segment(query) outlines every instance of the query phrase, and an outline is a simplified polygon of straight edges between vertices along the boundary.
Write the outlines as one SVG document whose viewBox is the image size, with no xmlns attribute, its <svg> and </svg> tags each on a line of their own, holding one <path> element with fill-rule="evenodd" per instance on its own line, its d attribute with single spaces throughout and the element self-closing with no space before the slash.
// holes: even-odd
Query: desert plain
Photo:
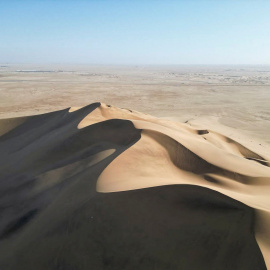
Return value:
<svg viewBox="0 0 270 270">
<path fill-rule="evenodd" d="M 35 65 L 31 64 L 17 65 L 1 64 L 0 69 L 0 118 L 6 118 L 38 114 L 61 109 L 71 106 L 83 106 L 98 101 L 120 107 L 147 113 L 155 116 L 183 122 L 196 120 L 209 122 L 223 125 L 238 131 L 262 142 L 270 143 L 269 133 L 270 129 L 270 66 L 111 66 L 67 65 Z"/>
</svg>

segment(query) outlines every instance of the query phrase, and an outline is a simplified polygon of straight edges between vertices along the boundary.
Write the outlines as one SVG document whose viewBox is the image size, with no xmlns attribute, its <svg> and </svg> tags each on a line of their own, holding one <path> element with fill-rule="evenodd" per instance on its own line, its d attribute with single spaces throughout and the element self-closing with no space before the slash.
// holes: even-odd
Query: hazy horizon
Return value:
<svg viewBox="0 0 270 270">
<path fill-rule="evenodd" d="M 0 1 L 0 22 L 3 27 L 0 30 L 1 41 L 0 46 L 0 64 L 26 64 L 109 65 L 232 65 L 258 65 L 263 66 L 270 65 L 270 36 L 267 31 L 270 27 L 269 13 L 270 9 L 270 2 L 262 1 L 192 1 L 138 1 L 134 2 L 124 1 L 49 1 Z"/>
</svg>

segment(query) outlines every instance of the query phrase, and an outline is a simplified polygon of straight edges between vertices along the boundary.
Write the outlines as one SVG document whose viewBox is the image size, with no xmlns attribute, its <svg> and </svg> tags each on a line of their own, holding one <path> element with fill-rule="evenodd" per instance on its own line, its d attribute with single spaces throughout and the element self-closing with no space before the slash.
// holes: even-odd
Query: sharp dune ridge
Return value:
<svg viewBox="0 0 270 270">
<path fill-rule="evenodd" d="M 73 107 L 46 114 L 0 120 L 0 269 L 90 269 L 144 269 L 265 269 L 270 268 L 270 160 L 269 154 L 203 126 L 194 126 L 188 122 L 184 123 L 170 121 L 128 109 L 123 109 L 97 102 L 84 107 Z"/>
</svg>

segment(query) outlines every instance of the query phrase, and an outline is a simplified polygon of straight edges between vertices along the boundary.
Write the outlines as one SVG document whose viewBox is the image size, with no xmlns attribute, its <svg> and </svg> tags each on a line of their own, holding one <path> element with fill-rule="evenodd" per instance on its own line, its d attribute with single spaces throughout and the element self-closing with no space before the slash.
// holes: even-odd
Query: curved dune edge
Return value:
<svg viewBox="0 0 270 270">
<path fill-rule="evenodd" d="M 37 183 L 34 188 L 33 193 L 33 194 L 37 194 L 58 184 L 62 179 L 62 181 L 66 178 L 62 178 L 63 175 L 68 173 L 69 177 L 76 174 L 77 173 L 81 170 L 82 164 L 81 166 L 82 161 L 80 160 L 71 165 L 67 165 L 47 172 L 38 176 L 39 181 Z M 115 149 L 108 149 L 93 155 L 91 159 L 87 164 L 83 164 L 83 166 L 88 167 L 92 166 L 102 161 L 108 157 L 115 153 Z"/>
<path fill-rule="evenodd" d="M 264 257 L 266 264 L 270 269 L 270 169 L 269 164 L 270 158 L 264 154 L 254 152 L 240 143 L 215 131 L 195 128 L 183 123 L 178 123 L 153 117 L 153 116 L 101 104 L 101 105 L 79 123 L 78 128 L 80 129 L 101 121 L 117 118 L 131 120 L 136 128 L 142 130 L 141 139 L 134 145 L 112 161 L 99 177 L 97 184 L 97 192 L 114 192 L 145 188 L 164 185 L 179 184 L 195 185 L 212 189 L 250 206 L 256 210 L 256 231 L 255 235 Z"/>
</svg>

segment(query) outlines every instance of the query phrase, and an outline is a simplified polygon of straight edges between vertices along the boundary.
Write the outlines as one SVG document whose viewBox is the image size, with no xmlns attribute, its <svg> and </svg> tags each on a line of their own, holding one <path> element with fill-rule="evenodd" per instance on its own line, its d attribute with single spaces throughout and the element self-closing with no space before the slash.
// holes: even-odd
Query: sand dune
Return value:
<svg viewBox="0 0 270 270">
<path fill-rule="evenodd" d="M 101 103 L 94 103 L 85 107 L 75 107 L 42 115 L 0 120 L 0 193 L 0 238 L 0 269 L 90 269 L 133 269 L 263 269 L 270 268 L 270 158 L 268 153 L 250 146 L 204 126 L 169 121 L 127 109 L 122 109 Z"/>
</svg>

